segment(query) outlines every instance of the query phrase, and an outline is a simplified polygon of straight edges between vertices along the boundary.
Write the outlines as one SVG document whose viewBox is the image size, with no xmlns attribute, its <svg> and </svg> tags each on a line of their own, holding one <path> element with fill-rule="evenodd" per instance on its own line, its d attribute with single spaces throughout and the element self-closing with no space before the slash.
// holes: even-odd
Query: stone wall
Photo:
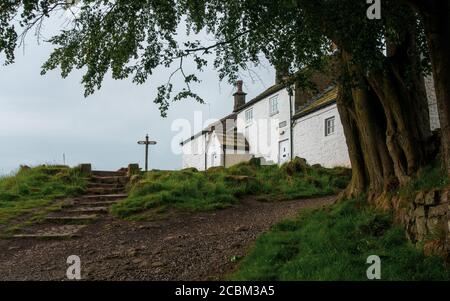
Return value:
<svg viewBox="0 0 450 301">
<path fill-rule="evenodd" d="M 450 216 L 449 212 L 450 202 L 450 187 L 439 190 L 435 189 L 428 191 L 422 191 L 416 194 L 412 200 L 399 197 L 394 199 L 396 217 L 398 221 L 405 225 L 406 230 L 409 240 L 415 244 L 423 244 L 425 249 L 428 243 L 432 243 L 435 250 L 432 251 L 448 256 L 450 249 Z"/>
</svg>

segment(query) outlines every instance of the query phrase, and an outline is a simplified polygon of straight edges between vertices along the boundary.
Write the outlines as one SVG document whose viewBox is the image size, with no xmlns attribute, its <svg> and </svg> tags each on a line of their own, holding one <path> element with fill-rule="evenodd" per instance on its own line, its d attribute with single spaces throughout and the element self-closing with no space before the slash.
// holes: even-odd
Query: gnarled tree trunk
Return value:
<svg viewBox="0 0 450 301">
<path fill-rule="evenodd" d="M 386 58 L 386 65 L 383 71 L 367 74 L 363 73 L 361 68 L 352 64 L 351 55 L 344 50 L 341 53 L 342 72 L 348 74 L 342 78 L 352 78 L 348 88 L 342 83 L 337 103 L 344 129 L 353 171 L 352 181 L 346 191 L 345 197 L 352 197 L 364 191 L 368 191 L 368 199 L 379 206 L 388 209 L 390 205 L 389 192 L 401 185 L 405 185 L 418 170 L 429 162 L 433 149 L 429 142 L 431 137 L 428 108 L 424 82 L 418 67 L 418 55 L 415 50 L 414 36 L 410 40 L 406 39 L 404 44 L 399 46 L 391 57 Z M 406 77 L 406 65 L 411 75 Z"/>
<path fill-rule="evenodd" d="M 442 156 L 443 166 L 450 178 L 450 55 L 450 0 L 406 0 L 421 14 L 427 39 L 432 66 L 437 102 L 441 133 Z"/>
</svg>

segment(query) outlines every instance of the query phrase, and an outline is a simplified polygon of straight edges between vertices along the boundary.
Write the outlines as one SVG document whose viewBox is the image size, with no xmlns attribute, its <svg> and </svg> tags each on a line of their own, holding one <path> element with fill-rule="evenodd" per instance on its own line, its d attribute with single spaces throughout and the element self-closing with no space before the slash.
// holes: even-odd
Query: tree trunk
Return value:
<svg viewBox="0 0 450 301">
<path fill-rule="evenodd" d="M 343 195 L 344 198 L 354 198 L 366 192 L 368 183 L 369 182 L 363 154 L 358 126 L 358 124 L 356 120 L 355 111 L 353 100 L 349 89 L 342 84 L 338 86 L 337 106 L 342 124 L 352 168 L 352 177 L 349 185 Z"/>
<path fill-rule="evenodd" d="M 346 88 L 344 83 L 340 83 L 341 89 L 337 103 L 343 125 L 353 171 L 352 180 L 345 193 L 345 197 L 352 197 L 364 190 L 368 193 L 368 200 L 385 209 L 389 209 L 390 203 L 389 192 L 401 185 L 405 185 L 418 170 L 429 162 L 432 149 L 429 145 L 431 135 L 424 82 L 416 65 L 418 56 L 410 50 L 416 46 L 409 41 L 404 47 L 398 47 L 396 54 L 387 60 L 385 70 L 369 74 L 364 74 L 359 67 L 351 64 L 351 55 L 345 51 L 341 52 L 342 72 L 346 73 L 342 78 L 351 78 L 350 86 Z M 404 75 L 406 66 L 414 72 L 409 78 Z"/>
<path fill-rule="evenodd" d="M 442 159 L 444 169 L 450 178 L 450 1 L 446 0 L 435 0 L 430 2 L 429 6 L 421 12 L 423 18 L 427 39 L 432 66 L 437 102 L 441 131 Z"/>
</svg>

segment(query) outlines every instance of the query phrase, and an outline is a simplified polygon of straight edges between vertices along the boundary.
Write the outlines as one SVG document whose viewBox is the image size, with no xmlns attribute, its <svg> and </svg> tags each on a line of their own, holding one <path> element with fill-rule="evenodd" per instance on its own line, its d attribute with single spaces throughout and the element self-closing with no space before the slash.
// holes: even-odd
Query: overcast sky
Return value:
<svg viewBox="0 0 450 301">
<path fill-rule="evenodd" d="M 115 81 L 108 75 L 103 84 L 102 90 L 87 98 L 83 97 L 84 90 L 80 83 L 82 72 L 75 72 L 65 79 L 61 78 L 58 71 L 53 71 L 44 76 L 40 76 L 40 67 L 51 52 L 51 46 L 42 42 L 39 46 L 34 36 L 29 36 L 25 48 L 17 50 L 16 63 L 8 66 L 0 66 L 0 174 L 9 174 L 18 168 L 20 164 L 33 165 L 48 163 L 62 164 L 65 153 L 66 164 L 73 166 L 83 162 L 92 163 L 94 169 L 115 170 L 134 162 L 144 166 L 144 147 L 135 143 L 147 133 L 159 144 L 150 148 L 149 168 L 162 169 L 181 169 L 181 155 L 174 154 L 171 147 L 172 139 L 180 133 L 171 130 L 172 121 L 183 118 L 193 122 L 194 111 L 202 111 L 204 118 L 220 118 L 232 112 L 234 87 L 225 82 L 219 82 L 217 72 L 210 67 L 200 75 L 202 83 L 195 88 L 209 104 L 201 105 L 192 100 L 187 100 L 172 104 L 166 118 L 160 117 L 158 106 L 153 103 L 157 86 L 167 81 L 169 69 L 158 69 L 145 85 L 137 86 L 129 80 Z M 258 74 L 260 79 L 252 81 L 249 77 L 243 78 L 248 101 L 274 83 L 274 71 L 269 65 L 252 69 Z M 51 32 L 58 28 L 61 20 L 46 25 L 45 31 Z M 178 77 L 173 80 L 174 85 L 180 87 L 182 79 Z M 213 43 L 209 38 L 204 37 L 206 45 Z"/>
</svg>

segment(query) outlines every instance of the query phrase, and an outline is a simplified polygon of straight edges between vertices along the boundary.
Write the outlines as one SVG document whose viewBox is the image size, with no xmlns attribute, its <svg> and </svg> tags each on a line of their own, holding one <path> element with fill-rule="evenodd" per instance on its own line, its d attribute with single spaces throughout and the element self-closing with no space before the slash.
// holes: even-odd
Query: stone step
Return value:
<svg viewBox="0 0 450 301">
<path fill-rule="evenodd" d="M 89 223 L 95 221 L 98 217 L 98 216 L 94 214 L 86 215 L 88 214 L 84 215 L 76 215 L 72 216 L 68 215 L 64 216 L 49 216 L 45 218 L 45 221 L 50 222 L 56 223 L 79 224 Z"/>
<path fill-rule="evenodd" d="M 13 235 L 12 238 L 19 238 L 23 239 L 26 238 L 49 239 L 63 239 L 68 238 L 79 237 L 78 232 L 87 225 L 64 225 L 62 226 L 55 226 L 43 229 L 38 230 L 34 232 L 28 233 L 22 233 Z"/>
<path fill-rule="evenodd" d="M 108 201 L 104 200 L 106 201 L 92 201 L 76 202 L 72 205 L 81 205 L 84 207 L 109 207 L 114 204 L 115 204 L 120 200 L 114 200 Z"/>
<path fill-rule="evenodd" d="M 125 187 L 125 185 L 120 183 L 88 183 L 87 188 L 98 188 L 109 189 L 113 189 L 117 188 L 124 189 Z"/>
<path fill-rule="evenodd" d="M 123 185 L 127 183 L 129 181 L 129 177 L 125 176 L 104 176 L 106 177 L 98 176 L 91 176 L 90 181 L 92 183 L 114 184 L 118 183 Z"/>
<path fill-rule="evenodd" d="M 97 176 L 103 177 L 120 176 L 126 176 L 126 174 L 125 172 L 113 171 L 107 171 L 93 170 L 91 173 L 92 175 Z"/>
<path fill-rule="evenodd" d="M 88 195 L 81 197 L 80 197 L 75 200 L 79 202 L 88 201 L 100 201 L 109 200 L 107 201 L 115 200 L 119 200 L 127 198 L 128 195 L 125 193 L 121 193 L 123 194 L 116 194 L 96 195 Z"/>
<path fill-rule="evenodd" d="M 88 206 L 86 207 L 80 207 L 72 209 L 66 210 L 63 212 L 75 213 L 94 214 L 104 214 L 108 213 L 108 207 L 100 206 Z"/>
<path fill-rule="evenodd" d="M 101 188 L 88 188 L 86 192 L 92 195 L 106 195 L 115 194 L 124 193 L 124 189 L 122 188 L 103 188 L 99 187 Z"/>
</svg>

